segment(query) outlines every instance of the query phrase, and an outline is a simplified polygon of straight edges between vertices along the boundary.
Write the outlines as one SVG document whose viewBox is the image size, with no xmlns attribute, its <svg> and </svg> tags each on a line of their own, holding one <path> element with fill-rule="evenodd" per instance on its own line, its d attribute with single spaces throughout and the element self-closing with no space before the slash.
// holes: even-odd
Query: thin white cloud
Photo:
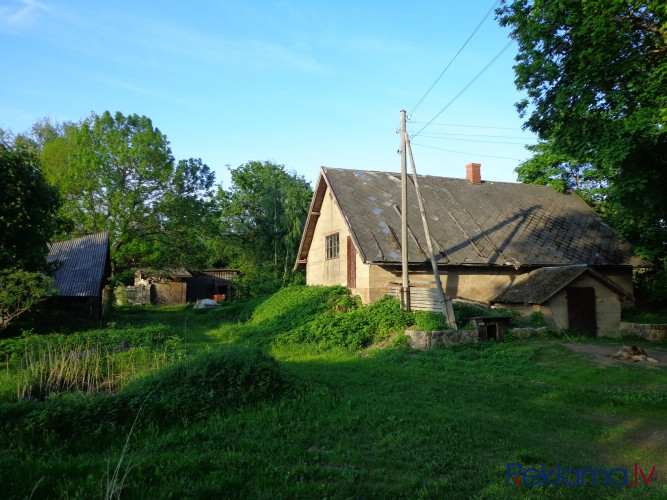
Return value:
<svg viewBox="0 0 667 500">
<path fill-rule="evenodd" d="M 10 1 L 9 5 L 0 6 L 0 29 L 5 31 L 14 32 L 18 32 L 23 28 L 28 27 L 35 23 L 40 12 L 48 12 L 49 8 L 45 5 L 35 0 L 24 0 Z"/>
</svg>

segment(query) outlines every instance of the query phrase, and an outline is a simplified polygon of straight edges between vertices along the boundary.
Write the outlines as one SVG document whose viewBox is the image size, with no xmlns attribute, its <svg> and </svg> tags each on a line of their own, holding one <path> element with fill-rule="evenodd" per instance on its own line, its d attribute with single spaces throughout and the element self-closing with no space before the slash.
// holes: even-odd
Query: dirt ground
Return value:
<svg viewBox="0 0 667 500">
<path fill-rule="evenodd" d="M 621 363 L 640 365 L 653 368 L 662 367 L 667 367 L 667 351 L 663 348 L 653 348 L 649 347 L 644 349 L 650 358 L 657 359 L 659 363 L 643 361 L 637 361 L 613 359 L 610 356 L 617 353 L 622 346 L 600 345 L 592 344 L 564 343 L 560 344 L 576 352 L 588 355 L 589 359 L 602 366 L 609 366 Z"/>
</svg>

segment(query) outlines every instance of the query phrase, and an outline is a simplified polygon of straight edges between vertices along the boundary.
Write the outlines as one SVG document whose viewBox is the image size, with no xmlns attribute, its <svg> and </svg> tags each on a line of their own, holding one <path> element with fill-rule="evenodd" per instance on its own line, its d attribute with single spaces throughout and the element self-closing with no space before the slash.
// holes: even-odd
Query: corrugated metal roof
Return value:
<svg viewBox="0 0 667 500">
<path fill-rule="evenodd" d="M 167 269 L 158 270 L 146 269 L 139 269 L 135 272 L 138 276 L 144 279 L 184 279 L 191 278 L 192 274 L 188 270 L 184 268 L 171 268 Z"/>
<path fill-rule="evenodd" d="M 549 187 L 516 183 L 486 182 L 474 184 L 467 180 L 432 176 L 419 176 L 436 259 L 440 265 L 529 266 L 563 266 L 577 264 L 604 266 L 638 265 L 642 262 L 634 256 L 630 244 L 621 239 L 576 193 L 561 194 Z M 401 191 L 400 174 L 382 172 L 323 168 L 316 189 L 299 251 L 297 265 L 305 263 L 325 191 L 329 188 L 346 221 L 355 244 L 365 262 L 399 264 L 401 259 L 400 237 L 401 225 Z M 411 264 L 428 263 L 427 247 L 414 186 L 410 178 L 408 185 L 408 255 Z"/>
<path fill-rule="evenodd" d="M 584 273 L 589 273 L 600 282 L 625 297 L 630 297 L 619 285 L 608 279 L 587 266 L 564 266 L 562 267 L 546 267 L 537 269 L 529 273 L 518 276 L 510 285 L 490 300 L 490 302 L 510 304 L 542 304 L 566 287 Z"/>
<path fill-rule="evenodd" d="M 109 245 L 109 232 L 104 232 L 50 244 L 47 262 L 60 262 L 60 266 L 55 275 L 56 285 L 60 296 L 79 297 L 95 297 L 99 295 L 103 283 L 105 271 L 108 265 Z"/>
</svg>

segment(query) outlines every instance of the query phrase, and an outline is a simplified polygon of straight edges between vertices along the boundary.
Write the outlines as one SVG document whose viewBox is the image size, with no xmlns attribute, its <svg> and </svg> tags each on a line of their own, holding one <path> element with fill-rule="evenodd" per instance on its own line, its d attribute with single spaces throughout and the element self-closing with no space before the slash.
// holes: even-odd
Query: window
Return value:
<svg viewBox="0 0 667 500">
<path fill-rule="evenodd" d="M 326 259 L 333 259 L 339 257 L 339 236 L 340 235 L 336 234 L 325 237 Z"/>
</svg>

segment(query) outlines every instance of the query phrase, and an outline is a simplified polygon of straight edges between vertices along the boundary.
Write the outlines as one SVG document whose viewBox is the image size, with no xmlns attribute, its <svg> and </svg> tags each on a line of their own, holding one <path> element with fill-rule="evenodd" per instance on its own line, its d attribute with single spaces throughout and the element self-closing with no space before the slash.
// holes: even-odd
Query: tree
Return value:
<svg viewBox="0 0 667 500">
<path fill-rule="evenodd" d="M 61 203 L 58 191 L 47 183 L 40 171 L 38 158 L 32 153 L 15 145 L 0 143 L 0 269 L 19 268 L 29 271 L 41 271 L 46 269 L 47 244 L 51 238 L 63 225 L 58 213 Z"/>
<path fill-rule="evenodd" d="M 608 188 L 607 177 L 597 169 L 593 168 L 590 162 L 585 162 L 554 150 L 553 144 L 549 142 L 540 142 L 535 145 L 527 146 L 526 149 L 534 153 L 533 157 L 523 163 L 515 169 L 519 182 L 542 185 L 548 185 L 560 192 L 568 190 L 574 190 L 592 206 L 599 207 L 606 197 Z"/>
<path fill-rule="evenodd" d="M 114 272 L 140 266 L 160 267 L 179 266 L 197 267 L 203 262 L 204 234 L 211 226 L 212 192 L 214 173 L 199 159 L 175 161 L 167 139 L 146 116 L 116 114 L 112 116 L 108 111 L 99 116 L 95 114 L 77 124 L 65 124 L 61 134 L 48 135 L 41 153 L 44 172 L 48 180 L 59 189 L 65 200 L 63 210 L 71 218 L 74 227 L 72 235 L 109 231 L 111 240 L 112 265 Z"/>
<path fill-rule="evenodd" d="M 501 25 L 510 27 L 519 47 L 515 68 L 517 88 L 527 93 L 527 97 L 517 105 L 527 127 L 548 143 L 550 151 L 565 155 L 568 161 L 590 166 L 589 172 L 595 180 L 607 184 L 602 212 L 634 245 L 640 255 L 657 263 L 667 263 L 667 152 L 667 4 L 662 0 L 591 0 L 584 2 L 577 0 L 516 0 L 503 2 L 497 13 Z"/>
<path fill-rule="evenodd" d="M 247 276 L 254 276 L 256 280 L 268 283 L 279 284 L 287 278 L 294 262 L 313 191 L 304 178 L 285 171 L 284 166 L 268 162 L 253 161 L 230 170 L 232 181 L 229 191 L 219 190 L 217 198 L 221 213 L 222 237 L 218 251 L 219 258 L 232 266 L 241 268 Z"/>
<path fill-rule="evenodd" d="M 6 328 L 10 322 L 42 301 L 56 294 L 53 284 L 53 279 L 39 272 L 33 272 L 17 269 L 0 269 L 0 333 Z"/>
<path fill-rule="evenodd" d="M 48 185 L 38 167 L 38 159 L 34 154 L 15 144 L 0 142 L 0 332 L 6 328 L 10 322 L 46 298 L 55 294 L 52 279 L 43 274 L 48 268 L 46 261 L 48 250 L 47 243 L 61 225 L 61 221 L 57 215 L 61 200 L 56 189 Z M 7 134 L 2 138 L 9 141 L 14 139 Z"/>
</svg>

